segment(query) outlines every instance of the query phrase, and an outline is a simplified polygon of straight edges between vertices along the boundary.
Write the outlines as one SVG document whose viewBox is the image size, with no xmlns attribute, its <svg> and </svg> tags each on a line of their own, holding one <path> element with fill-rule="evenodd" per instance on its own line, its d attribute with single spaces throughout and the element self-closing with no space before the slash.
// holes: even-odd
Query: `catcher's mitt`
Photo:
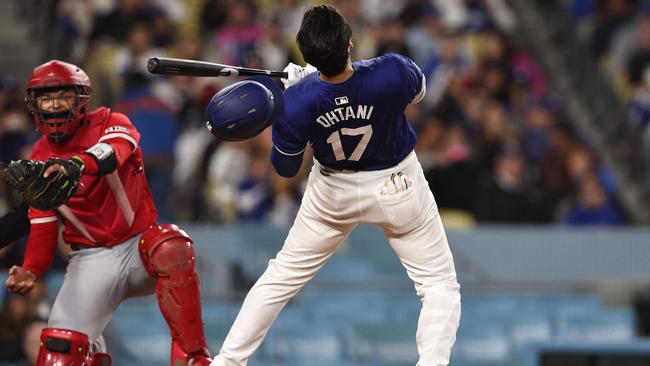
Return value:
<svg viewBox="0 0 650 366">
<path fill-rule="evenodd" d="M 54 158 L 46 162 L 35 160 L 25 160 L 13 161 L 1 172 L 7 182 L 16 188 L 22 195 L 26 203 L 32 207 L 43 210 L 51 210 L 56 208 L 67 201 L 75 192 L 79 184 L 83 170 L 83 163 L 74 158 L 66 160 Z M 47 177 L 42 176 L 49 167 L 58 163 L 65 171 L 56 170 Z"/>
</svg>

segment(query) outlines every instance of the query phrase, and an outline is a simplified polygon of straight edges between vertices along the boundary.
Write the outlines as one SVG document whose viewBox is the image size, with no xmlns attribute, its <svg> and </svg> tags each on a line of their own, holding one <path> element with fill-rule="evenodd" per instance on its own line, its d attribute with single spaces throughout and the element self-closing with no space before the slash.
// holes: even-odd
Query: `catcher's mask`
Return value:
<svg viewBox="0 0 650 366">
<path fill-rule="evenodd" d="M 256 76 L 233 84 L 221 90 L 213 96 L 206 109 L 206 124 L 212 134 L 224 141 L 241 141 L 257 135 L 270 125 L 279 119 L 284 109 L 284 101 L 282 91 L 277 83 L 269 77 L 263 76 Z"/>
<path fill-rule="evenodd" d="M 83 119 L 87 110 L 91 92 L 91 84 L 88 76 L 80 67 L 61 61 L 53 60 L 35 68 L 30 76 L 25 93 L 25 102 L 40 131 L 54 143 L 63 144 L 73 135 Z"/>
</svg>

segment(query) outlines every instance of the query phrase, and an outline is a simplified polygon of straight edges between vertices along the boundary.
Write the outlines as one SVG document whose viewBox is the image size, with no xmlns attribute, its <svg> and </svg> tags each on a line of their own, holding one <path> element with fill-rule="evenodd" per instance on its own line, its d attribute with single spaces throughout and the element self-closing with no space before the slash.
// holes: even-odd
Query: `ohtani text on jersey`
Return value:
<svg viewBox="0 0 650 366">
<path fill-rule="evenodd" d="M 374 107 L 375 106 L 361 105 L 357 105 L 356 111 L 353 106 L 342 107 L 338 108 L 319 116 L 315 121 L 326 128 L 341 122 L 352 119 L 363 120 L 370 120 Z"/>
</svg>

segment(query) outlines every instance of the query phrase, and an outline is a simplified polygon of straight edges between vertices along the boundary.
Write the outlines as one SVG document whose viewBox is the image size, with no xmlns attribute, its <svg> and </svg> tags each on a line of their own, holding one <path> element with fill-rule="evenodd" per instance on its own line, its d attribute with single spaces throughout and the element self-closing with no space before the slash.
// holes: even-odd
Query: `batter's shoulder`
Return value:
<svg viewBox="0 0 650 366">
<path fill-rule="evenodd" d="M 367 61 L 369 65 L 379 68 L 398 68 L 403 67 L 409 63 L 410 59 L 405 56 L 398 54 L 392 53 L 382 55 L 378 57 L 368 60 Z"/>
<path fill-rule="evenodd" d="M 308 103 L 313 100 L 317 93 L 319 81 L 319 72 L 315 72 L 308 75 L 292 86 L 284 91 L 285 100 L 287 99 L 295 101 L 295 103 L 303 104 Z"/>
<path fill-rule="evenodd" d="M 321 73 L 317 71 L 307 75 L 301 79 L 291 87 L 285 90 L 285 95 L 289 95 L 293 96 L 297 95 L 301 95 L 318 84 L 319 78 Z"/>
</svg>

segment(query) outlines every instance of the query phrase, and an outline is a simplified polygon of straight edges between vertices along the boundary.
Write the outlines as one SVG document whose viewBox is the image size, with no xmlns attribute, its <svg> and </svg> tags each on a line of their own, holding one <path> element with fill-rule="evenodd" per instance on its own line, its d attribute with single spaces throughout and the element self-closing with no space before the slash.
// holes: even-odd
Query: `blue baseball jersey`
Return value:
<svg viewBox="0 0 650 366">
<path fill-rule="evenodd" d="M 404 116 L 404 111 L 408 104 L 422 98 L 424 92 L 423 75 L 418 66 L 406 57 L 395 54 L 388 54 L 377 58 L 353 63 L 354 74 L 347 80 L 337 84 L 327 83 L 319 79 L 320 73 L 315 72 L 307 76 L 284 92 L 285 108 L 283 115 L 273 126 L 273 138 L 274 148 L 284 155 L 295 156 L 302 154 L 307 144 L 311 146 L 318 162 L 324 166 L 342 170 L 369 171 L 387 169 L 399 163 L 414 149 L 416 138 L 414 131 Z"/>
</svg>

